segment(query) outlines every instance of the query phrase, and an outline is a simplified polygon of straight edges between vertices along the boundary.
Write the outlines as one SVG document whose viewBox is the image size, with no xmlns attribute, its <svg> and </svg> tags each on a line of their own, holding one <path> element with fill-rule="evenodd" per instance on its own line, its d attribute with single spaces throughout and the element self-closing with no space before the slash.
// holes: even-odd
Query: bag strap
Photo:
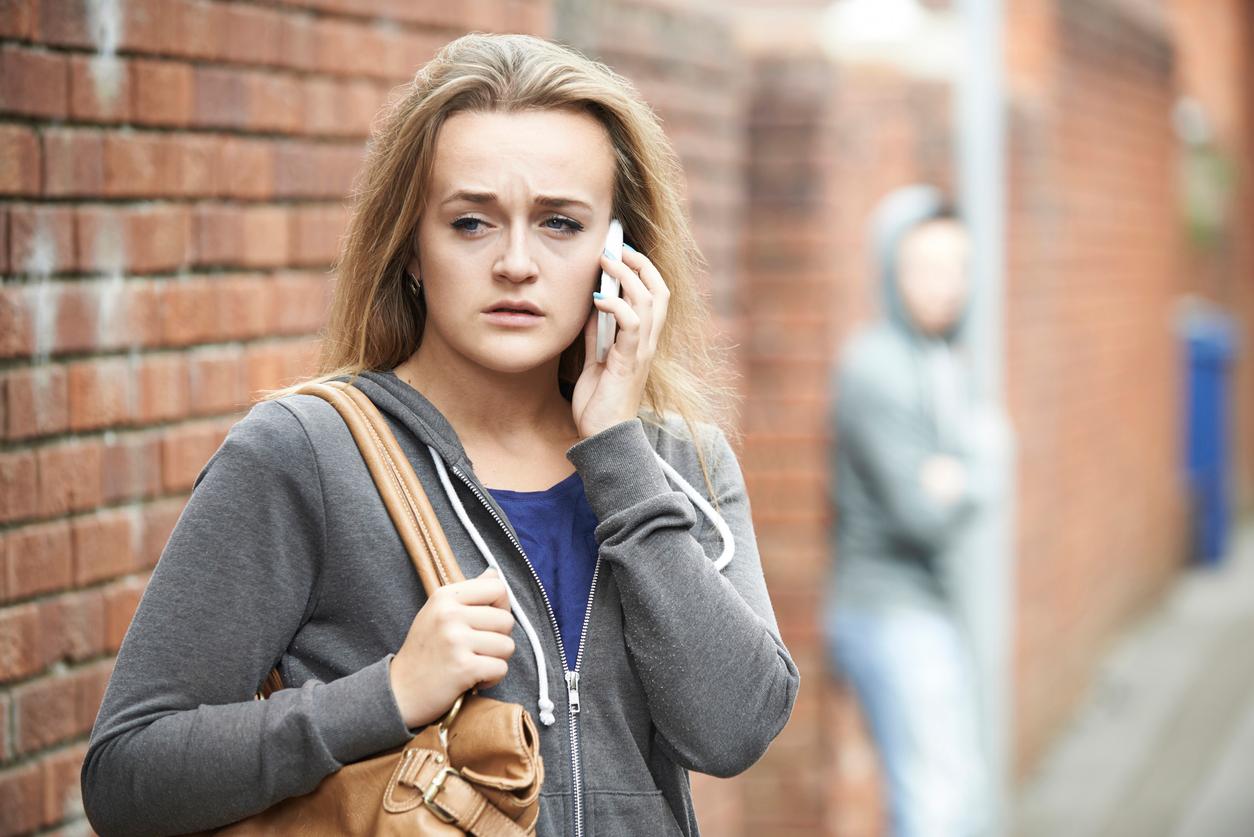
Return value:
<svg viewBox="0 0 1254 837">
<path fill-rule="evenodd" d="M 428 596 L 441 586 L 462 581 L 464 577 L 422 485 L 386 421 L 368 396 L 347 382 L 332 381 L 323 383 L 308 383 L 296 392 L 320 397 L 332 404 L 344 419 L 357 445 Z"/>
</svg>

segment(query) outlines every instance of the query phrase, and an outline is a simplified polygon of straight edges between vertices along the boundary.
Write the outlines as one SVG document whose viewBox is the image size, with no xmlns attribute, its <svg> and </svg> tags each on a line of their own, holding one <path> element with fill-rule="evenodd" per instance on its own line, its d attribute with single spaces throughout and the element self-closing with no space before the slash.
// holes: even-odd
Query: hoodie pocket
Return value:
<svg viewBox="0 0 1254 837">
<path fill-rule="evenodd" d="M 623 835 L 646 834 L 656 837 L 684 837 L 662 791 L 658 790 L 642 792 L 589 791 L 591 816 L 586 832 L 593 837 L 619 837 Z"/>
</svg>

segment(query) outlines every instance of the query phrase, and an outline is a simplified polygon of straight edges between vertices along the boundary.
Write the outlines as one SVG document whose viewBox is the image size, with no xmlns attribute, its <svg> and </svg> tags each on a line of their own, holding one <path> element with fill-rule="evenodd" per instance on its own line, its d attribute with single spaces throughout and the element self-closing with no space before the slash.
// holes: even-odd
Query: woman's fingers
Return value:
<svg viewBox="0 0 1254 837">
<path fill-rule="evenodd" d="M 640 338 L 641 344 L 648 345 L 655 320 L 653 312 L 654 302 L 652 294 L 635 269 L 624 261 L 616 261 L 603 254 L 602 259 L 603 268 L 620 281 L 623 297 L 639 317 L 641 331 Z M 630 252 L 624 249 L 624 259 Z"/>
<path fill-rule="evenodd" d="M 666 317 L 670 295 L 669 289 L 660 273 L 648 257 L 637 251 L 625 247 L 623 253 L 624 264 L 636 271 L 642 283 L 651 294 L 653 319 L 649 331 L 650 351 L 655 349 Z"/>
<path fill-rule="evenodd" d="M 482 631 L 491 631 L 503 634 L 511 634 L 515 623 L 515 619 L 511 612 L 497 607 L 487 606 L 467 606 L 464 611 L 465 615 L 465 623 L 471 628 Z"/>
<path fill-rule="evenodd" d="M 475 578 L 449 585 L 442 589 L 448 589 L 458 603 L 465 605 L 486 605 L 509 610 L 508 591 L 504 583 L 492 568 Z"/>
<path fill-rule="evenodd" d="M 640 344 L 640 317 L 625 300 L 619 297 L 594 297 L 594 306 L 600 311 L 611 313 L 616 319 L 618 332 L 613 345 L 621 351 L 634 360 Z"/>
<path fill-rule="evenodd" d="M 504 660 L 508 660 L 514 652 L 515 644 L 512 637 L 491 631 L 473 631 L 470 636 L 468 643 L 469 650 L 478 655 Z"/>
</svg>

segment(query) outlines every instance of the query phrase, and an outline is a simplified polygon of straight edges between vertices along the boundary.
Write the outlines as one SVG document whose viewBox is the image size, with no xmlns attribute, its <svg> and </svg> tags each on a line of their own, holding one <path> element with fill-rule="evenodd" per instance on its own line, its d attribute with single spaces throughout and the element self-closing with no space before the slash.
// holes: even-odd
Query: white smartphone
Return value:
<svg viewBox="0 0 1254 837">
<path fill-rule="evenodd" d="M 616 332 L 616 321 L 612 314 L 598 311 L 598 322 L 596 346 L 596 359 L 598 363 L 603 363 L 607 357 L 608 351 L 615 338 Z M 621 261 L 623 245 L 623 229 L 619 219 L 612 219 L 609 226 L 605 248 L 614 260 Z M 602 269 L 599 291 L 605 297 L 617 297 L 620 292 L 620 282 Z"/>
</svg>

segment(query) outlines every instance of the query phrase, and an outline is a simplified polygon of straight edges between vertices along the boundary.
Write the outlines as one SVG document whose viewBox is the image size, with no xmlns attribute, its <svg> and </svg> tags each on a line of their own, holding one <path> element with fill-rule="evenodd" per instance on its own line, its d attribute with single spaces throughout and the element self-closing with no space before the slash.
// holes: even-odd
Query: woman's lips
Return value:
<svg viewBox="0 0 1254 837">
<path fill-rule="evenodd" d="M 489 323 L 507 327 L 525 327 L 537 324 L 543 319 L 543 315 L 520 311 L 492 310 L 483 313 Z"/>
</svg>

